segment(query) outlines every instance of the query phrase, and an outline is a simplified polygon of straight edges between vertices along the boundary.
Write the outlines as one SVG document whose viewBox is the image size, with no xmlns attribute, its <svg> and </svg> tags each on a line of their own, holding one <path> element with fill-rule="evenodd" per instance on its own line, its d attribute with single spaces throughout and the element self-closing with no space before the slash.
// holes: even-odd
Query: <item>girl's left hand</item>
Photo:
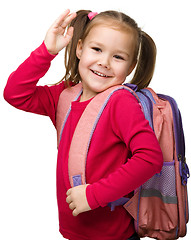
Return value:
<svg viewBox="0 0 191 240">
<path fill-rule="evenodd" d="M 88 185 L 88 184 L 84 185 L 80 185 L 69 189 L 66 194 L 67 196 L 66 201 L 69 205 L 69 208 L 74 211 L 72 212 L 73 216 L 77 216 L 79 214 L 83 212 L 90 211 L 91 209 L 87 201 L 86 194 L 86 189 Z"/>
</svg>

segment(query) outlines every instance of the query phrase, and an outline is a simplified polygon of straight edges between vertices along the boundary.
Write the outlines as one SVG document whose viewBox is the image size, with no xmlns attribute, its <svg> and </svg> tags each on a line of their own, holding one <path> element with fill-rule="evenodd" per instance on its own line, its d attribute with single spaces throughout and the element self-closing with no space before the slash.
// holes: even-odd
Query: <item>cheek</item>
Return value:
<svg viewBox="0 0 191 240">
<path fill-rule="evenodd" d="M 86 75 L 87 77 L 91 68 L 91 63 L 88 58 L 86 58 L 82 57 L 79 62 L 78 69 L 80 75 L 82 79 L 86 78 Z"/>
<path fill-rule="evenodd" d="M 83 71 L 85 68 L 87 64 L 86 65 L 86 61 L 84 61 L 83 57 L 82 57 L 79 62 L 78 68 L 79 72 Z"/>
<path fill-rule="evenodd" d="M 118 77 L 118 78 L 122 79 L 122 80 L 126 78 L 128 74 L 128 68 L 129 70 L 128 66 L 121 66 L 123 67 L 118 68 L 120 67 L 116 68 L 116 74 Z"/>
<path fill-rule="evenodd" d="M 86 55 L 82 55 L 82 56 L 79 62 L 79 67 L 81 68 L 85 68 L 89 67 L 92 63 L 90 56 Z"/>
</svg>

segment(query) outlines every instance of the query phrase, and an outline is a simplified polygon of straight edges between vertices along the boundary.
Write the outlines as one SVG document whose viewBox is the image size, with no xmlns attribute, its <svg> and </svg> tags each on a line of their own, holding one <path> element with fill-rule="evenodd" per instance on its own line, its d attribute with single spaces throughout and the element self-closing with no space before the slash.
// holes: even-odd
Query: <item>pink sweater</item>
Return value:
<svg viewBox="0 0 191 240">
<path fill-rule="evenodd" d="M 134 232 L 133 220 L 122 206 L 115 207 L 115 211 L 111 211 L 107 204 L 131 193 L 135 189 L 161 170 L 163 161 L 162 154 L 157 140 L 142 112 L 140 106 L 135 98 L 127 90 L 119 90 L 111 98 L 99 121 L 92 139 L 87 159 L 86 173 L 87 183 L 89 183 L 86 193 L 87 199 L 92 211 L 86 212 L 74 217 L 66 202 L 66 192 L 70 187 L 68 175 L 68 155 L 70 143 L 77 123 L 86 106 L 91 100 L 84 102 L 77 101 L 72 103 L 72 109 L 64 130 L 58 151 L 57 174 L 57 196 L 59 213 L 60 231 L 64 237 L 73 240 L 125 240 L 131 236 Z M 41 46 L 31 53 L 30 57 L 21 64 L 17 70 L 10 75 L 4 91 L 4 97 L 9 103 L 17 108 L 34 113 L 50 116 L 54 126 L 56 122 L 56 113 L 59 96 L 65 87 L 64 82 L 54 86 L 36 86 L 39 79 L 45 75 L 49 68 L 51 60 L 53 60 L 55 56 L 49 54 L 43 42 Z"/>
</svg>

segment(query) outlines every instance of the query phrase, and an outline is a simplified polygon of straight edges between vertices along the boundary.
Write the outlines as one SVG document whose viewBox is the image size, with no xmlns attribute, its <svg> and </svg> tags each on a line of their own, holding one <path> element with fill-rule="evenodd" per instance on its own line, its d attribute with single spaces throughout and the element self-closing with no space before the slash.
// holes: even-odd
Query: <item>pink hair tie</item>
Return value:
<svg viewBox="0 0 191 240">
<path fill-rule="evenodd" d="M 95 12 L 91 12 L 88 14 L 88 18 L 91 20 L 99 13 Z"/>
</svg>

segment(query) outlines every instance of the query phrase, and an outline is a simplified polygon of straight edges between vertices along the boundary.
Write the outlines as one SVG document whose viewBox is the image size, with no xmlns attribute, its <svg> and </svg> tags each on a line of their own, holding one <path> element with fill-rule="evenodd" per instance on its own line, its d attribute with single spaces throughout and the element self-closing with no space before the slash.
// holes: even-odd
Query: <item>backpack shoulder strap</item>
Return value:
<svg viewBox="0 0 191 240">
<path fill-rule="evenodd" d="M 56 115 L 56 120 L 57 138 L 57 146 L 59 146 L 59 143 L 61 139 L 62 133 L 64 127 L 68 117 L 71 110 L 71 102 L 77 100 L 81 94 L 82 92 L 82 84 L 80 83 L 76 85 L 75 86 L 64 89 L 61 93 L 59 98 Z"/>
<path fill-rule="evenodd" d="M 92 137 L 99 119 L 109 100 L 115 91 L 122 89 L 126 89 L 129 91 L 138 99 L 137 95 L 135 94 L 133 90 L 127 87 L 122 85 L 118 85 L 110 88 L 101 93 L 97 94 L 91 101 L 87 106 L 82 115 L 76 127 L 71 143 L 69 153 L 68 167 L 70 183 L 72 187 L 86 183 L 85 171 L 86 167 L 86 163 L 87 155 Z M 83 140 L 78 139 L 84 139 Z"/>
</svg>

